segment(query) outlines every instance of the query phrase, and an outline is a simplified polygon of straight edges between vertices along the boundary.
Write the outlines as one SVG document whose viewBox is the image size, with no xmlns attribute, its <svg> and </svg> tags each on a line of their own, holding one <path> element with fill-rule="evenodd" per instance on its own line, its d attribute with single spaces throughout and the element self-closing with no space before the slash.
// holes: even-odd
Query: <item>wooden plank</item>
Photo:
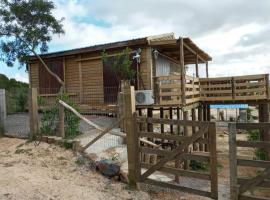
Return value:
<svg viewBox="0 0 270 200">
<path fill-rule="evenodd" d="M 232 90 L 231 89 L 229 90 L 225 90 L 221 89 L 219 90 L 203 90 L 202 89 L 201 94 L 219 94 L 220 97 L 222 94 L 232 94 Z"/>
<path fill-rule="evenodd" d="M 177 190 L 181 192 L 185 192 L 201 196 L 203 196 L 211 198 L 211 192 L 205 191 L 200 190 L 186 187 L 173 184 L 169 183 L 162 182 L 150 179 L 146 179 L 145 182 L 145 183 L 161 187 L 168 188 L 175 190 Z"/>
<path fill-rule="evenodd" d="M 260 184 L 265 178 L 270 176 L 270 168 L 267 168 L 255 177 L 246 181 L 244 184 L 240 185 L 239 190 L 239 194 L 243 194 L 244 193 L 248 190 Z"/>
<path fill-rule="evenodd" d="M 157 170 L 161 168 L 164 164 L 171 160 L 178 155 L 184 152 L 182 151 L 185 149 L 191 144 L 195 141 L 199 139 L 208 129 L 208 125 L 205 125 L 201 127 L 203 128 L 201 129 L 194 134 L 194 135 L 184 142 L 178 147 L 171 152 L 171 154 L 164 158 L 160 160 L 157 164 L 150 168 L 145 172 L 142 174 L 141 179 L 143 181 L 149 176 Z"/>
<path fill-rule="evenodd" d="M 188 137 L 184 136 L 175 135 L 159 133 L 149 132 L 141 132 L 139 133 L 141 137 L 154 138 L 156 138 L 166 140 L 172 140 L 177 141 L 179 142 L 184 141 L 188 139 Z"/>
<path fill-rule="evenodd" d="M 269 198 L 265 197 L 267 198 L 262 197 L 258 197 L 249 195 L 240 195 L 239 198 L 239 200 L 269 200 Z"/>
<path fill-rule="evenodd" d="M 174 83 L 169 83 L 167 84 L 168 83 L 159 85 L 159 88 L 162 89 L 174 89 L 181 88 L 181 84 L 177 83 L 178 84 Z"/>
<path fill-rule="evenodd" d="M 266 188 L 270 188 L 270 181 L 268 180 L 263 180 L 261 183 L 256 186 L 257 187 Z M 238 183 L 241 185 L 247 182 L 248 181 L 250 181 L 250 178 L 238 178 Z"/>
<path fill-rule="evenodd" d="M 254 129 L 266 128 L 270 129 L 270 123 L 268 122 L 262 122 L 258 123 L 237 123 L 236 126 L 237 129 L 251 130 Z"/>
<path fill-rule="evenodd" d="M 270 161 L 253 160 L 238 159 L 237 160 L 237 165 L 242 166 L 257 167 L 261 168 L 265 168 L 270 167 Z"/>
<path fill-rule="evenodd" d="M 187 126 L 202 126 L 207 125 L 211 122 L 199 121 L 185 120 L 169 119 L 150 118 L 144 117 L 137 117 L 137 121 L 143 123 L 152 123 L 165 124 L 169 124 Z"/>
<path fill-rule="evenodd" d="M 261 148 L 270 149 L 270 142 L 266 141 L 236 141 L 237 146 L 240 147 L 248 147 L 257 148 Z"/>
<path fill-rule="evenodd" d="M 204 89 L 208 89 L 209 88 L 210 89 L 215 88 L 219 89 L 220 88 L 227 88 L 232 86 L 232 85 L 227 83 L 225 84 L 212 84 L 211 82 L 211 85 L 200 85 L 200 88 Z"/>
<path fill-rule="evenodd" d="M 166 76 L 159 76 L 155 77 L 158 81 L 171 80 L 175 80 L 180 81 L 181 79 L 182 78 L 178 75 L 170 75 Z"/>
<path fill-rule="evenodd" d="M 177 157 L 177 159 L 188 160 L 195 160 L 203 162 L 209 162 L 210 160 L 210 155 L 207 153 L 202 154 L 196 153 L 191 153 L 193 154 L 187 153 L 183 154 L 181 154 L 181 157 Z M 172 151 L 158 149 L 154 148 L 140 147 L 140 152 L 148 154 L 157 154 L 159 156 L 166 156 L 170 154 L 171 152 Z"/>
<path fill-rule="evenodd" d="M 264 79 L 266 76 L 266 74 L 257 74 L 255 75 L 238 76 L 234 76 L 234 79 L 237 80 L 251 80 Z"/>
<path fill-rule="evenodd" d="M 217 167 L 218 169 L 217 162 L 217 157 L 216 140 L 216 127 L 215 123 L 210 123 L 209 126 L 209 139 L 210 143 L 209 145 L 210 153 L 210 165 L 211 183 L 211 197 L 214 199 L 218 199 L 218 178 Z"/>
<path fill-rule="evenodd" d="M 175 175 L 194 178 L 198 179 L 209 180 L 210 180 L 211 176 L 210 175 L 206 173 L 193 171 L 185 170 L 178 169 L 170 167 L 161 167 L 158 171 Z M 144 168 L 148 169 L 154 166 L 155 165 L 145 163 L 141 163 L 141 167 Z"/>
</svg>

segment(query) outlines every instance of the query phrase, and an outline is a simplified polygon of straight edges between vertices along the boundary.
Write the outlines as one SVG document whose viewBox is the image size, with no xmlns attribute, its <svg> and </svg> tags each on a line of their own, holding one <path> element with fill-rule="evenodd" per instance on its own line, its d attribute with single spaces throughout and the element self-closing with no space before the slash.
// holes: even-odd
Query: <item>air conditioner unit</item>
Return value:
<svg viewBox="0 0 270 200">
<path fill-rule="evenodd" d="M 136 105 L 149 105 L 154 104 L 153 93 L 153 91 L 151 90 L 138 90 L 136 91 L 135 92 L 135 97 Z"/>
</svg>

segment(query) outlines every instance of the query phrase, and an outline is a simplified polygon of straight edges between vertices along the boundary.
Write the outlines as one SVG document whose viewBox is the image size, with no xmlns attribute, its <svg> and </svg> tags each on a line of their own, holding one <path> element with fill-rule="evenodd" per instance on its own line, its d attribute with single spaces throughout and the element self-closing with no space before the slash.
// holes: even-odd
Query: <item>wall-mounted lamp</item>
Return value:
<svg viewBox="0 0 270 200">
<path fill-rule="evenodd" d="M 137 55 L 133 56 L 133 60 L 136 59 L 136 62 L 139 63 L 141 62 L 141 58 L 140 53 L 141 55 L 141 49 L 139 49 L 141 48 L 137 49 L 136 54 Z"/>
<path fill-rule="evenodd" d="M 154 49 L 153 52 L 154 58 L 157 59 L 159 54 L 158 50 L 156 49 Z"/>
</svg>

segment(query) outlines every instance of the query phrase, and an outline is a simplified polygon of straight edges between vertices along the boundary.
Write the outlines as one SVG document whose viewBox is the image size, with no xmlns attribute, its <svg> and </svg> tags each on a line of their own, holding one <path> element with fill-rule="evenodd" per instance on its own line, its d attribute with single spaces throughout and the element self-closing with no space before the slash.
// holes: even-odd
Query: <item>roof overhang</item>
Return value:
<svg viewBox="0 0 270 200">
<path fill-rule="evenodd" d="M 183 38 L 184 54 L 184 60 L 185 64 L 196 64 L 196 63 L 198 59 L 198 63 L 204 63 L 208 61 L 212 61 L 212 57 L 210 56 L 196 45 L 190 38 Z M 157 49 L 159 52 L 177 61 L 179 61 L 180 57 L 180 52 L 179 39 L 168 39 L 170 40 L 150 41 L 149 44 L 150 46 Z"/>
</svg>

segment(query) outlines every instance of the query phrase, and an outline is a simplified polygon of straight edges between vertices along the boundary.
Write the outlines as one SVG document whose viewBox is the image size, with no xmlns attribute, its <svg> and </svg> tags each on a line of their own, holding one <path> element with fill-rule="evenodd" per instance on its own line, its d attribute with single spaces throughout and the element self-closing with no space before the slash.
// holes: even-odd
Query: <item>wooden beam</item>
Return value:
<svg viewBox="0 0 270 200">
<path fill-rule="evenodd" d="M 191 52 L 195 55 L 197 55 L 197 52 L 192 49 L 189 45 L 184 42 L 183 44 L 184 46 L 185 47 Z M 206 62 L 205 58 L 204 60 L 200 55 L 198 55 L 198 59 L 199 59 L 204 62 Z"/>
<path fill-rule="evenodd" d="M 186 86 L 185 88 L 186 80 L 186 72 L 184 58 L 184 43 L 183 38 L 179 38 L 179 49 L 180 63 L 180 67 L 181 79 L 181 83 L 182 99 L 182 104 L 185 105 L 186 105 L 186 97 L 185 92 Z"/>
<path fill-rule="evenodd" d="M 199 73 L 198 64 L 198 54 L 196 54 L 196 65 L 195 63 L 196 71 L 196 77 L 199 77 Z"/>
<path fill-rule="evenodd" d="M 205 62 L 206 66 L 206 76 L 208 79 L 209 75 L 208 66 L 208 61 Z"/>
</svg>

